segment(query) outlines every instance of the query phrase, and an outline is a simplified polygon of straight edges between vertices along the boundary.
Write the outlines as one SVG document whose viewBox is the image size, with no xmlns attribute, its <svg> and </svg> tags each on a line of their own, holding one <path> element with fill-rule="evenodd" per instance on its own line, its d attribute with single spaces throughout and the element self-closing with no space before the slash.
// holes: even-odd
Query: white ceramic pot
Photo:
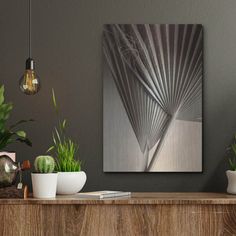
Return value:
<svg viewBox="0 0 236 236">
<path fill-rule="evenodd" d="M 57 182 L 58 173 L 31 173 L 32 182 L 33 192 L 33 197 L 38 198 L 53 198 L 56 196 L 56 192 Z"/>
<path fill-rule="evenodd" d="M 226 173 L 228 179 L 228 183 L 227 192 L 231 194 L 236 194 L 236 171 L 227 170 Z"/>
<path fill-rule="evenodd" d="M 75 194 L 79 192 L 83 187 L 85 183 L 87 178 L 85 172 L 81 171 L 79 172 L 58 172 L 57 187 L 57 194 Z"/>
</svg>

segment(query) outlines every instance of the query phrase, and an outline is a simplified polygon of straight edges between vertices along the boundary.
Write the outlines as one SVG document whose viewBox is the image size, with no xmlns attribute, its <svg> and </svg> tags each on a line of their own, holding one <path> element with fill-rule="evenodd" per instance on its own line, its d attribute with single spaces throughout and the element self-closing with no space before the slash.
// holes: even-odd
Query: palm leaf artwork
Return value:
<svg viewBox="0 0 236 236">
<path fill-rule="evenodd" d="M 21 120 L 14 124 L 8 127 L 7 122 L 10 116 L 10 114 L 13 108 L 13 104 L 11 103 L 4 103 L 5 99 L 4 98 L 4 85 L 0 86 L 0 150 L 2 150 L 8 146 L 10 144 L 16 141 L 22 142 L 30 146 L 32 146 L 32 145 L 31 141 L 27 138 L 25 131 L 21 130 L 17 130 L 16 127 L 22 124 L 30 121 L 34 121 L 32 119 L 28 120 Z"/>
<path fill-rule="evenodd" d="M 195 109 L 195 107 L 201 105 L 202 93 L 202 25 L 142 24 L 131 24 L 125 25 L 111 24 L 104 26 L 103 52 L 117 89 L 130 122 L 146 162 L 146 166 L 144 171 L 150 171 L 154 163 L 157 159 L 160 151 L 175 120 L 183 120 L 201 122 L 201 109 Z M 149 152 L 155 146 L 157 147 L 151 157 Z"/>
</svg>

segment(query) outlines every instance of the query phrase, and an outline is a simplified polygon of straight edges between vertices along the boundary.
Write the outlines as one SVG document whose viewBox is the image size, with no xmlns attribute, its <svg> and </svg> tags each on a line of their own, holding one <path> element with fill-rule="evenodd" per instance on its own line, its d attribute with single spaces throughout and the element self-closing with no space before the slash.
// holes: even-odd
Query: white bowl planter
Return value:
<svg viewBox="0 0 236 236">
<path fill-rule="evenodd" d="M 57 187 L 57 194 L 75 194 L 79 192 L 83 187 L 85 183 L 87 178 L 85 172 L 81 171 L 77 172 L 58 172 Z"/>
<path fill-rule="evenodd" d="M 228 183 L 227 192 L 231 194 L 236 194 L 236 171 L 227 170 L 226 173 L 228 179 Z"/>
<path fill-rule="evenodd" d="M 53 198 L 56 196 L 56 192 L 57 182 L 58 173 L 31 173 L 32 182 L 33 192 L 33 197 L 38 198 Z"/>
</svg>

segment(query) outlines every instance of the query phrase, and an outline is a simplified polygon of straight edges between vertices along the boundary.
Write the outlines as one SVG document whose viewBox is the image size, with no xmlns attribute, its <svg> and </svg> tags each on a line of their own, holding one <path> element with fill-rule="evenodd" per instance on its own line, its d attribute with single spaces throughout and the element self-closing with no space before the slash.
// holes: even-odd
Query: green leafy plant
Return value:
<svg viewBox="0 0 236 236">
<path fill-rule="evenodd" d="M 40 156 L 36 157 L 36 158 L 34 162 L 34 165 L 36 172 L 41 173 L 52 173 L 54 171 L 55 167 L 55 161 L 53 157 L 49 156 Z"/>
<path fill-rule="evenodd" d="M 27 138 L 26 133 L 25 131 L 16 129 L 18 125 L 31 121 L 33 121 L 32 119 L 28 120 L 21 120 L 14 124 L 8 127 L 7 122 L 10 116 L 10 114 L 13 108 L 13 104 L 11 103 L 5 103 L 4 92 L 4 85 L 0 86 L 0 150 L 1 150 L 5 149 L 8 145 L 17 141 L 22 142 L 30 146 L 32 146 L 32 145 L 31 141 Z"/>
<path fill-rule="evenodd" d="M 55 155 L 56 159 L 56 171 L 63 172 L 76 172 L 81 170 L 81 161 L 75 159 L 78 153 L 78 144 L 72 140 L 73 139 L 67 137 L 65 131 L 67 126 L 67 122 L 64 118 L 62 122 L 59 115 L 59 113 L 58 107 L 57 103 L 54 90 L 52 88 L 52 97 L 53 105 L 57 115 L 58 119 L 58 127 L 55 127 L 52 136 L 53 140 L 53 144 L 47 151 L 47 152 L 51 152 Z"/>
<path fill-rule="evenodd" d="M 228 150 L 230 156 L 229 158 L 229 162 L 230 168 L 232 171 L 236 171 L 236 134 L 235 134 L 233 142 L 227 149 L 227 152 Z"/>
</svg>

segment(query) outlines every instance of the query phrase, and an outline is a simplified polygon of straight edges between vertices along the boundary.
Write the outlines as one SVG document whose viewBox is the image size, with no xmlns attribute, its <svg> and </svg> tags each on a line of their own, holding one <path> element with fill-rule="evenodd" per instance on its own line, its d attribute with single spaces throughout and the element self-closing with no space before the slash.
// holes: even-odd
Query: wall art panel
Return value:
<svg viewBox="0 0 236 236">
<path fill-rule="evenodd" d="M 103 35 L 103 139 L 103 168 L 105 172 L 202 172 L 202 101 L 203 67 L 203 30 L 202 25 L 196 24 L 109 24 L 104 26 Z"/>
</svg>

